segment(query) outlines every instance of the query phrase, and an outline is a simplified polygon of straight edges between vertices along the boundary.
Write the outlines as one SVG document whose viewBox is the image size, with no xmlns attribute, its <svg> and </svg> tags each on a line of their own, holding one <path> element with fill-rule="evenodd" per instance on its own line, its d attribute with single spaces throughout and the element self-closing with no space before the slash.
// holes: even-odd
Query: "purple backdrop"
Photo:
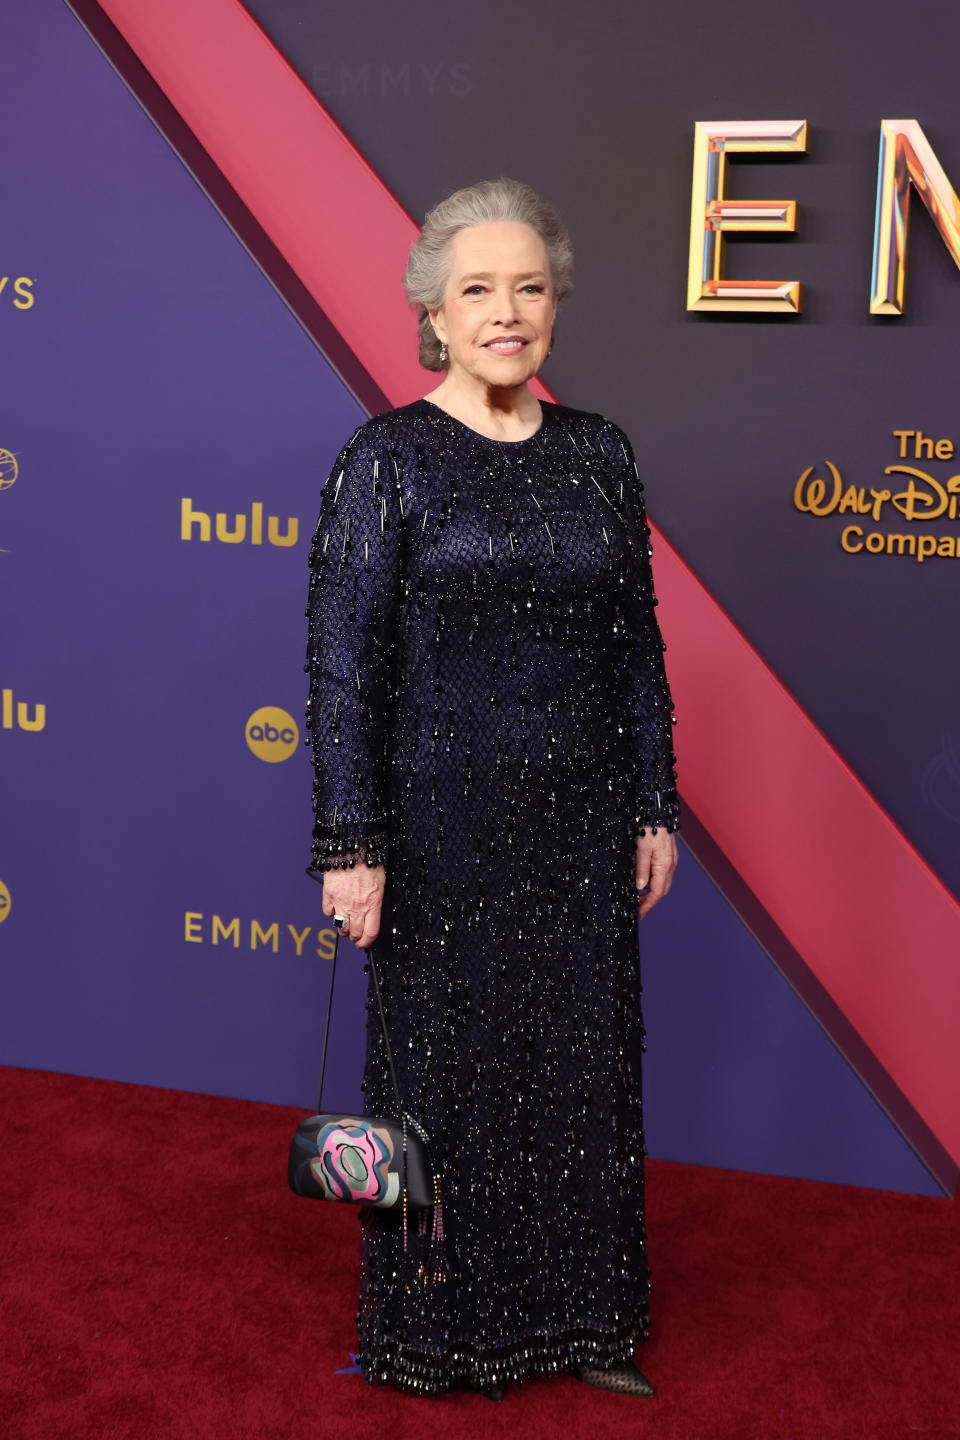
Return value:
<svg viewBox="0 0 960 1440">
<path fill-rule="evenodd" d="M 0 445 L 16 457 L 17 479 L 0 492 L 0 559 L 8 604 L 0 685 L 43 729 L 0 728 L 9 800 L 0 851 L 3 981 L 1 1061 L 301 1105 L 313 1102 L 330 948 L 317 887 L 304 876 L 310 820 L 306 750 L 270 764 L 246 744 L 247 720 L 262 707 L 279 707 L 302 727 L 306 550 L 326 469 L 362 412 L 61 0 L 7 0 L 0 26 L 8 67 L 0 114 L 21 142 L 7 151 L 1 313 L 7 361 Z M 903 77 L 898 37 L 873 30 L 871 67 L 856 63 L 863 32 L 821 1 L 799 37 L 790 18 L 739 14 L 736 33 L 767 37 L 756 51 L 722 29 L 703 46 L 704 4 L 688 3 L 654 19 L 603 0 L 586 44 L 576 10 L 530 5 L 538 66 L 491 40 L 510 20 L 477 30 L 455 7 L 426 5 L 413 43 L 395 11 L 314 13 L 273 0 L 251 7 L 413 214 L 460 183 L 503 171 L 531 179 L 568 215 L 577 248 L 578 286 L 563 315 L 547 380 L 560 398 L 624 423 L 646 464 L 651 511 L 737 621 L 949 884 L 960 884 L 957 677 L 947 664 L 956 577 L 949 566 L 844 557 L 829 526 L 793 512 L 789 495 L 799 469 L 829 455 L 864 483 L 877 483 L 897 425 L 950 433 L 951 328 L 960 307 L 960 279 L 919 213 L 914 228 L 908 317 L 894 329 L 865 319 L 879 117 L 917 113 L 945 161 L 960 176 L 960 140 L 935 73 Z M 937 1194 L 934 1182 L 685 849 L 672 896 L 641 928 L 648 1035 L 645 1098 L 650 1152 L 669 1158 Z M 816 128 L 811 156 L 788 165 L 742 167 L 735 193 L 797 196 L 805 226 L 791 246 L 730 244 L 730 273 L 802 275 L 809 286 L 805 317 L 788 325 L 706 322 L 683 311 L 692 122 L 721 115 L 806 115 Z M 358 1104 L 365 976 L 344 965 L 326 1097 L 331 1103 Z M 183 500 L 211 520 L 211 539 L 180 539 Z M 241 544 L 215 539 L 216 514 L 247 517 Z M 943 38 L 960 39 L 960 20 L 938 17 Z M 253 544 L 254 505 L 263 507 L 263 543 Z M 406 81 L 386 84 L 382 66 L 392 60 Z M 944 43 L 929 64 L 946 67 L 953 48 Z"/>
</svg>

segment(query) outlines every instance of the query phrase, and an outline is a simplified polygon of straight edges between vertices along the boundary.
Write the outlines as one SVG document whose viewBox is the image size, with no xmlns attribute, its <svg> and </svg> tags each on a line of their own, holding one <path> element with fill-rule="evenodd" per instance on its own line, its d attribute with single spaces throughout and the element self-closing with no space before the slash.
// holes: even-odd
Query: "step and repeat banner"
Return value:
<svg viewBox="0 0 960 1440">
<path fill-rule="evenodd" d="M 310 1107 L 315 1091 L 333 935 L 309 878 L 310 774 L 303 732 L 306 560 L 322 486 L 340 446 L 366 415 L 63 0 L 10 0 L 0 24 L 7 65 L 3 94 L 5 227 L 0 243 L 0 582 L 4 598 L 0 698 L 4 815 L 0 852 L 0 1062 Z M 447 6 L 423 5 L 414 28 L 388 6 L 306 14 L 293 0 L 256 0 L 247 9 L 414 217 L 457 186 L 504 173 L 528 179 L 561 209 L 572 231 L 579 267 L 545 380 L 559 400 L 616 418 L 643 451 L 650 511 L 716 598 L 954 895 L 960 890 L 960 678 L 952 661 L 960 582 L 960 440 L 953 357 L 960 310 L 960 128 L 951 98 L 960 21 L 931 5 L 923 64 L 906 77 L 900 36 L 820 2 L 796 18 L 740 6 L 734 33 L 714 8 L 688 0 L 665 16 L 606 0 L 594 7 L 531 5 L 479 28 Z M 648 1043 L 644 1085 L 651 1155 L 939 1194 L 928 1171 L 684 847 L 672 895 L 641 928 Z M 328 1102 L 359 1104 L 366 980 L 356 951 L 338 979 Z"/>
</svg>

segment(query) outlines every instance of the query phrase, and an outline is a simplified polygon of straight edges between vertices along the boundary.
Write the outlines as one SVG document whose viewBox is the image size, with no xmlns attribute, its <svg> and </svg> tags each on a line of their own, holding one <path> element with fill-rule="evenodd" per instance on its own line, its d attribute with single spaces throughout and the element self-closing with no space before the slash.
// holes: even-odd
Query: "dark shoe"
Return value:
<svg viewBox="0 0 960 1440">
<path fill-rule="evenodd" d="M 618 1393 L 646 1397 L 654 1396 L 654 1388 L 632 1360 L 607 1369 L 602 1369 L 582 1364 L 574 1365 L 573 1372 L 577 1378 L 591 1385 Z"/>
<path fill-rule="evenodd" d="M 486 1381 L 474 1384 L 471 1388 L 475 1388 L 488 1398 L 498 1401 L 502 1401 L 508 1390 L 508 1383 L 500 1381 Z"/>
</svg>

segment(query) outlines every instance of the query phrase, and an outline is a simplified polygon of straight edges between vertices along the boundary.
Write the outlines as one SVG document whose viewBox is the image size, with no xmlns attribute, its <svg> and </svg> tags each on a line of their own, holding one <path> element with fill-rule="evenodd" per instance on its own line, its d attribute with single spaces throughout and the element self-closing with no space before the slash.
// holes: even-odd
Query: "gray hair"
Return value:
<svg viewBox="0 0 960 1440">
<path fill-rule="evenodd" d="M 419 363 L 428 370 L 441 371 L 450 368 L 447 360 L 440 361 L 441 345 L 429 317 L 428 310 L 442 308 L 450 266 L 450 245 L 455 233 L 470 226 L 500 220 L 520 221 L 537 231 L 546 246 L 555 298 L 562 300 L 573 288 L 573 252 L 570 238 L 555 209 L 525 183 L 504 176 L 492 181 L 483 181 L 456 191 L 427 211 L 421 232 L 412 244 L 402 283 L 409 305 L 418 311 Z"/>
</svg>

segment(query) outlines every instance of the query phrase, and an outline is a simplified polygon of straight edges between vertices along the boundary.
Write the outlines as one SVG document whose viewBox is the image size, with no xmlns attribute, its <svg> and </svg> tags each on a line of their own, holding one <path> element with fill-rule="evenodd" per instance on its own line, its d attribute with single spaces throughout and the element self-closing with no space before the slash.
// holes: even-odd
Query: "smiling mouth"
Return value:
<svg viewBox="0 0 960 1440">
<path fill-rule="evenodd" d="M 514 340 L 496 340 L 492 342 L 487 342 L 483 348 L 487 348 L 499 353 L 503 353 L 510 354 L 515 353 L 525 347 L 528 342 L 522 339 Z"/>
</svg>

